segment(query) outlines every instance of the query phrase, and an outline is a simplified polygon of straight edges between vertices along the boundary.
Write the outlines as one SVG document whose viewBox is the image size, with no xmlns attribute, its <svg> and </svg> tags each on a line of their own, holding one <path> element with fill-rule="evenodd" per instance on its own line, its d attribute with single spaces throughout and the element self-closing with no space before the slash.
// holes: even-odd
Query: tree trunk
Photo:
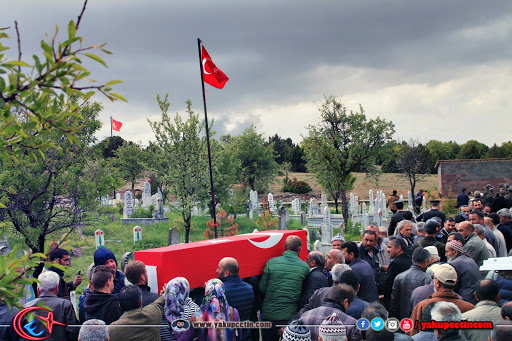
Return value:
<svg viewBox="0 0 512 341">
<path fill-rule="evenodd" d="M 185 243 L 189 243 L 189 238 L 191 226 L 191 214 L 186 215 L 183 211 L 183 213 L 182 216 L 184 221 L 185 229 Z"/>
</svg>

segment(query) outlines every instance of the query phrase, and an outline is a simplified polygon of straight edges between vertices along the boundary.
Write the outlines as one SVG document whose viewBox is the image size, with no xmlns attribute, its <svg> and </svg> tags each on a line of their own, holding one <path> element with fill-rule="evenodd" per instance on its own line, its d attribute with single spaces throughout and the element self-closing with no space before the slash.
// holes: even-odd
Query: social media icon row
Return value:
<svg viewBox="0 0 512 341">
<path fill-rule="evenodd" d="M 413 326 L 412 320 L 408 319 L 404 319 L 401 321 L 395 318 L 386 319 L 385 323 L 382 318 L 377 317 L 369 321 L 368 319 L 362 318 L 358 320 L 356 325 L 358 329 L 362 330 L 366 330 L 371 327 L 373 330 L 378 331 L 382 330 L 384 327 L 391 332 L 395 332 L 401 329 L 406 332 L 411 330 Z"/>
</svg>

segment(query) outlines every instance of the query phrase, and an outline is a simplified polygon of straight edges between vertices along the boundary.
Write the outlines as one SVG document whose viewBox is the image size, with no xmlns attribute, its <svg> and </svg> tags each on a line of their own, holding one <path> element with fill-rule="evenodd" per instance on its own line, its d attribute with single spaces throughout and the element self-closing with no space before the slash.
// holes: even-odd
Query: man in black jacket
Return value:
<svg viewBox="0 0 512 341">
<path fill-rule="evenodd" d="M 374 274 L 375 279 L 377 286 L 379 286 L 381 274 L 380 273 L 380 266 L 378 258 L 379 249 L 376 246 L 378 239 L 377 235 L 374 231 L 370 230 L 366 230 L 363 235 L 363 239 L 359 247 L 359 254 L 361 259 L 369 263 L 372 267 Z"/>
<path fill-rule="evenodd" d="M 318 251 L 311 251 L 307 256 L 305 261 L 309 265 L 310 269 L 309 273 L 303 282 L 302 288 L 302 292 L 301 296 L 299 300 L 299 309 L 305 306 L 308 302 L 310 298 L 317 289 L 328 286 L 327 273 L 324 269 L 325 264 L 325 260 L 322 253 Z"/>
<path fill-rule="evenodd" d="M 409 255 L 407 251 L 407 247 L 404 240 L 393 236 L 389 238 L 388 249 L 390 256 L 392 260 L 386 273 L 384 281 L 380 287 L 379 293 L 384 295 L 384 306 L 389 310 L 391 296 L 392 292 L 392 288 L 395 277 L 399 274 L 407 270 L 411 267 L 412 263 L 411 255 Z"/>
<path fill-rule="evenodd" d="M 128 280 L 131 283 L 138 286 L 141 290 L 142 294 L 142 307 L 152 303 L 159 297 L 159 295 L 150 291 L 150 287 L 148 285 L 148 275 L 145 264 L 141 261 L 138 260 L 129 262 L 125 269 L 125 274 Z"/>
<path fill-rule="evenodd" d="M 118 297 L 112 294 L 114 287 L 114 270 L 108 266 L 102 265 L 98 265 L 93 270 L 91 281 L 91 292 L 87 293 L 84 303 L 85 316 L 85 320 L 94 319 L 99 319 L 104 321 L 108 325 L 120 318 L 123 313 L 120 307 Z"/>
<path fill-rule="evenodd" d="M 70 300 L 70 292 L 76 289 L 82 282 L 82 275 L 77 275 L 73 281 L 67 282 L 63 279 L 64 271 L 53 266 L 48 269 L 58 274 L 60 278 L 59 285 L 58 297 L 64 298 Z M 50 253 L 49 258 L 50 262 L 55 262 L 65 267 L 69 266 L 71 261 L 70 254 L 68 250 L 60 248 L 57 248 Z"/>
</svg>

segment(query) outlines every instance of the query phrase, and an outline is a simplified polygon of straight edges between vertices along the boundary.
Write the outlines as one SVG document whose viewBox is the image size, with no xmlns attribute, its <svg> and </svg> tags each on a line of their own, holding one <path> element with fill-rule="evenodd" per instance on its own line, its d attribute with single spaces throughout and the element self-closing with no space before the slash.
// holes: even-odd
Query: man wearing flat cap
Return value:
<svg viewBox="0 0 512 341">
<path fill-rule="evenodd" d="M 470 303 L 460 299 L 458 295 L 453 290 L 453 289 L 457 282 L 457 273 L 451 265 L 447 264 L 433 265 L 432 270 L 434 274 L 433 280 L 435 293 L 431 296 L 432 298 L 424 300 L 418 303 L 412 313 L 411 318 L 414 326 L 416 321 L 421 321 L 423 310 L 430 303 L 442 301 L 454 303 L 460 310 L 463 313 L 474 308 L 474 305 Z M 420 330 L 416 329 L 413 329 L 406 333 L 411 336 L 416 334 Z"/>
<path fill-rule="evenodd" d="M 400 199 L 394 202 L 397 210 L 397 212 L 392 215 L 390 221 L 388 228 L 388 235 L 390 236 L 394 235 L 395 230 L 398 223 L 403 220 L 403 215 L 405 211 L 403 210 L 404 202 L 402 199 Z"/>
</svg>

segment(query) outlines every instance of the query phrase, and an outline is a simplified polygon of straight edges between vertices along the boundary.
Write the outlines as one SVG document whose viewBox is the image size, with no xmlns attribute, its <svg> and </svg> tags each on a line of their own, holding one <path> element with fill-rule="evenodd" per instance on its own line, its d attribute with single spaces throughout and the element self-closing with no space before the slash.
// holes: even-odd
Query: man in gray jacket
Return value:
<svg viewBox="0 0 512 341">
<path fill-rule="evenodd" d="M 464 249 L 473 259 L 478 266 L 482 265 L 484 260 L 488 259 L 489 257 L 486 245 L 474 232 L 474 227 L 472 223 L 466 221 L 458 224 L 457 227 L 457 231 L 463 235 L 465 239 Z"/>
<path fill-rule="evenodd" d="M 410 303 L 410 298 L 413 290 L 418 287 L 429 284 L 432 282 L 431 276 L 425 272 L 430 262 L 430 252 L 422 247 L 417 247 L 413 252 L 411 268 L 397 275 L 394 280 L 392 290 L 390 308 L 390 315 L 399 319 L 402 319 L 410 316 L 409 311 L 411 310 Z"/>
</svg>

